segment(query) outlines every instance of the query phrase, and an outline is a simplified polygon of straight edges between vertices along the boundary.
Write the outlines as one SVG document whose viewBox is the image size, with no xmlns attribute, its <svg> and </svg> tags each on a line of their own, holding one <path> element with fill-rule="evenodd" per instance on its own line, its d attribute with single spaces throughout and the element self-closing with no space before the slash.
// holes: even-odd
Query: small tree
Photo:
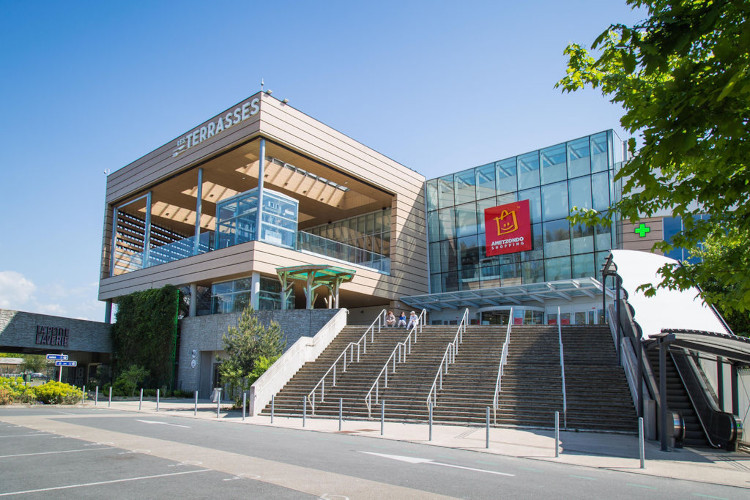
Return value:
<svg viewBox="0 0 750 500">
<path fill-rule="evenodd" d="M 37 355 L 27 354 L 29 355 L 24 355 L 22 364 L 21 365 L 22 372 L 45 373 L 48 365 L 45 357 L 41 355 Z"/>
<path fill-rule="evenodd" d="M 286 345 L 282 332 L 278 323 L 271 321 L 268 326 L 263 325 L 259 320 L 252 307 L 248 307 L 243 311 L 236 327 L 230 326 L 223 338 L 225 351 L 227 355 L 220 368 L 220 375 L 235 388 L 245 390 L 249 386 L 247 378 L 261 358 L 274 359 L 281 355 Z"/>
<path fill-rule="evenodd" d="M 113 390 L 120 394 L 131 397 L 135 395 L 135 392 L 139 385 L 143 383 L 149 375 L 149 371 L 144 367 L 136 365 L 131 365 L 118 376 L 113 386 Z"/>
</svg>

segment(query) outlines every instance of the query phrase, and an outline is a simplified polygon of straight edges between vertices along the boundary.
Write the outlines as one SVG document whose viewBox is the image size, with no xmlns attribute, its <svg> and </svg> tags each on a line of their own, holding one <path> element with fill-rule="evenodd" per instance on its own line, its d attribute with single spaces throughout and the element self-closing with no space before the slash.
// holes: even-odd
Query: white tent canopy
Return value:
<svg viewBox="0 0 750 500">
<path fill-rule="evenodd" d="M 645 339 L 660 333 L 662 329 L 673 329 L 698 330 L 726 334 L 730 333 L 710 307 L 705 304 L 698 294 L 698 290 L 692 287 L 683 291 L 660 288 L 653 297 L 646 297 L 642 291 L 635 291 L 640 285 L 648 283 L 656 284 L 662 280 L 657 270 L 665 264 L 678 262 L 673 259 L 659 255 L 645 252 L 626 250 L 612 250 L 612 259 L 622 280 L 622 286 L 628 295 L 628 303 L 634 308 L 634 320 L 640 325 Z"/>
</svg>

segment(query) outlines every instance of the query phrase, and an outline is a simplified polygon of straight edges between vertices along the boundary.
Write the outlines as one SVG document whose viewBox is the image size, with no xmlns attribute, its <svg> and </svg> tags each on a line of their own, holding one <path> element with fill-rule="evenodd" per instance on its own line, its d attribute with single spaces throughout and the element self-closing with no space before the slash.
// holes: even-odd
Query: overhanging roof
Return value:
<svg viewBox="0 0 750 500">
<path fill-rule="evenodd" d="M 707 331 L 679 329 L 663 329 L 661 333 L 656 335 L 652 335 L 650 339 L 655 340 L 660 337 L 670 336 L 674 338 L 669 342 L 671 346 L 681 347 L 692 350 L 711 354 L 742 363 L 750 365 L 750 339 L 736 336 L 732 334 L 725 334 Z"/>
<path fill-rule="evenodd" d="M 512 306 L 527 303 L 539 305 L 544 304 L 548 300 L 560 299 L 571 301 L 575 298 L 585 296 L 593 298 L 603 290 L 600 281 L 590 277 L 585 278 L 499 287 L 403 297 L 399 300 L 415 308 L 432 310 L 453 309 L 464 307 L 474 307 L 479 308 L 497 306 Z M 613 297 L 613 291 L 607 290 L 608 297 Z"/>
<path fill-rule="evenodd" d="M 343 283 L 351 281 L 356 273 L 356 271 L 332 266 L 320 265 L 303 265 L 297 266 L 279 268 L 275 269 L 280 277 L 283 273 L 290 279 L 302 280 L 307 281 L 312 274 L 314 283 L 319 284 L 330 283 L 339 280 Z"/>
</svg>

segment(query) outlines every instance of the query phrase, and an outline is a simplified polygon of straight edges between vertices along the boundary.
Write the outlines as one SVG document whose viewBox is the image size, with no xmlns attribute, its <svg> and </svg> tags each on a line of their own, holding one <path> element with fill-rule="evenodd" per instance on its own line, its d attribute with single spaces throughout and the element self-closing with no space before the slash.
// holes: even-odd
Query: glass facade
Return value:
<svg viewBox="0 0 750 500">
<path fill-rule="evenodd" d="M 426 199 L 431 293 L 478 289 L 593 276 L 614 244 L 614 229 L 573 225 L 566 219 L 574 207 L 603 210 L 613 202 L 613 179 L 617 161 L 622 158 L 621 144 L 611 130 L 427 181 L 425 191 Z M 521 200 L 529 200 L 533 250 L 500 256 L 487 256 L 485 246 L 484 209 Z"/>
<path fill-rule="evenodd" d="M 684 222 L 681 216 L 675 217 L 663 217 L 663 237 L 665 242 L 673 243 L 673 238 L 684 230 Z M 677 260 L 693 263 L 697 263 L 701 260 L 697 257 L 691 256 L 689 250 L 681 247 L 676 247 L 664 255 Z M 699 215 L 692 218 L 694 224 L 705 222 L 709 220 L 708 215 Z"/>
</svg>

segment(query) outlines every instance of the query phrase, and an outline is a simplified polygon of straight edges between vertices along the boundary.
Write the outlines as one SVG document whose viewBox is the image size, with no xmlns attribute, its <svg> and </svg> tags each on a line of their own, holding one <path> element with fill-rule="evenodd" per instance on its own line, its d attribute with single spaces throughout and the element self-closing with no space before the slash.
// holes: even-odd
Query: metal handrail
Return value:
<svg viewBox="0 0 750 500">
<path fill-rule="evenodd" d="M 455 362 L 458 349 L 458 344 L 462 343 L 463 335 L 466 331 L 468 320 L 469 312 L 468 308 L 466 308 L 461 321 L 458 327 L 456 335 L 453 340 L 447 346 L 443 358 L 442 358 L 436 375 L 426 400 L 429 411 L 430 405 L 435 408 L 437 400 L 437 390 L 442 390 L 443 374 L 448 374 L 448 365 Z M 437 386 L 439 380 L 439 389 Z"/>
<path fill-rule="evenodd" d="M 332 373 L 332 386 L 336 387 L 336 375 L 337 373 L 336 366 L 343 357 L 343 372 L 346 372 L 347 364 L 347 351 L 350 351 L 349 360 L 350 365 L 354 360 L 354 345 L 357 349 L 356 362 L 360 362 L 360 346 L 365 355 L 367 351 L 367 335 L 370 334 L 370 343 L 374 343 L 374 336 L 376 323 L 378 334 L 385 325 L 386 310 L 383 309 L 357 342 L 350 342 L 336 359 L 307 396 L 308 401 L 310 402 L 312 413 L 314 416 L 316 391 L 320 388 L 320 402 L 324 402 L 325 392 L 325 380 L 328 375 Z"/>
<path fill-rule="evenodd" d="M 365 397 L 365 401 L 368 411 L 368 418 L 371 418 L 372 392 L 375 391 L 375 404 L 379 403 L 379 383 L 382 376 L 384 379 L 384 388 L 388 388 L 388 367 L 392 363 L 392 373 L 395 373 L 397 363 L 405 362 L 407 354 L 411 353 L 412 334 L 413 336 L 413 342 L 417 344 L 417 331 L 422 334 L 423 326 L 427 314 L 427 310 L 423 309 L 418 317 L 418 323 L 414 325 L 404 341 L 397 343 L 394 349 L 376 378 L 370 389 Z M 398 352 L 398 358 L 395 356 Z"/>
<path fill-rule="evenodd" d="M 496 414 L 499 404 L 499 394 L 501 391 L 501 383 L 504 367 L 507 363 L 507 359 L 510 337 L 510 335 L 514 312 L 512 306 L 509 313 L 508 323 L 506 331 L 506 337 L 503 345 L 496 383 L 493 399 L 493 413 L 495 424 L 496 422 Z"/>
<path fill-rule="evenodd" d="M 559 345 L 560 359 L 561 373 L 562 385 L 563 407 L 564 424 L 564 428 L 567 429 L 567 407 L 566 390 L 565 373 L 564 354 L 562 338 L 561 333 L 561 313 L 559 305 L 558 308 L 557 321 L 558 329 Z"/>
</svg>

